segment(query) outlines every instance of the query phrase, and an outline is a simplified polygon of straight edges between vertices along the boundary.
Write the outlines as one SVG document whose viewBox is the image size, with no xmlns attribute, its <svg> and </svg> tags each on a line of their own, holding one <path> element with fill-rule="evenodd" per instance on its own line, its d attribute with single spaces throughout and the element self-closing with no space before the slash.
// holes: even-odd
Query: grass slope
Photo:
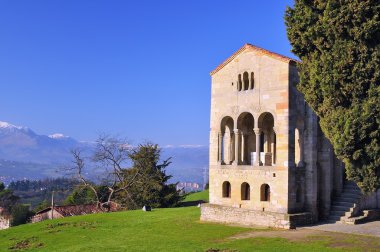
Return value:
<svg viewBox="0 0 380 252">
<path fill-rule="evenodd" d="M 335 248 L 328 248 L 326 241 L 291 242 L 285 239 L 273 238 L 228 239 L 228 237 L 247 231 L 252 231 L 252 229 L 199 222 L 200 210 L 194 206 L 189 208 L 156 209 L 151 212 L 133 211 L 87 215 L 23 225 L 6 230 L 0 231 L 0 251 L 14 251 L 26 249 L 30 251 L 205 251 L 210 248 L 227 249 L 242 251 L 343 251 Z"/>
<path fill-rule="evenodd" d="M 206 202 L 209 202 L 209 190 L 206 190 L 198 192 L 188 194 L 183 201 L 183 202 L 198 201 L 202 200 Z"/>
</svg>

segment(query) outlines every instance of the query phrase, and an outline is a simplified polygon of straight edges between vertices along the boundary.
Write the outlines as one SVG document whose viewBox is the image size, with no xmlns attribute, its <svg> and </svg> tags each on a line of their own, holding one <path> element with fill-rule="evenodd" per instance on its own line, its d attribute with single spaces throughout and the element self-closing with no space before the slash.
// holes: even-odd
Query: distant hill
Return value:
<svg viewBox="0 0 380 252">
<path fill-rule="evenodd" d="M 18 126 L 5 122 L 0 122 L 0 180 L 7 182 L 11 180 L 28 178 L 29 179 L 39 179 L 49 177 L 62 177 L 62 166 L 69 163 L 71 159 L 70 150 L 76 148 L 88 150 L 92 148 L 93 143 L 81 142 L 73 138 L 65 136 L 59 133 L 50 135 L 40 135 L 36 133 L 30 128 L 22 126 Z M 173 175 L 172 182 L 181 181 L 203 183 L 203 171 L 208 165 L 208 147 L 204 146 L 170 146 L 162 148 L 162 159 L 172 157 L 172 163 L 167 169 L 167 174 Z"/>
</svg>

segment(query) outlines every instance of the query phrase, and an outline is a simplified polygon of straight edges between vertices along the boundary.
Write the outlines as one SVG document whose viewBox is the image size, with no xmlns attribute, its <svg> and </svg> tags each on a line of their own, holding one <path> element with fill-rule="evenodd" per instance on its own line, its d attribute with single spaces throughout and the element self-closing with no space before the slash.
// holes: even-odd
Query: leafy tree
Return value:
<svg viewBox="0 0 380 252">
<path fill-rule="evenodd" d="M 160 158 L 161 150 L 156 144 L 146 143 L 139 146 L 131 151 L 130 155 L 129 155 L 133 164 L 132 169 L 125 169 L 126 177 L 135 177 L 135 181 L 131 185 L 127 193 L 123 193 L 118 198 L 120 202 L 126 204 L 129 209 L 138 208 L 147 205 L 154 207 L 166 207 L 175 206 L 182 198 L 176 188 L 176 184 L 167 183 L 172 176 L 166 174 L 165 170 L 170 163 L 170 159 L 165 160 L 160 164 Z M 138 177 L 134 175 L 139 174 Z"/>
<path fill-rule="evenodd" d="M 347 178 L 356 182 L 364 192 L 375 191 L 380 185 L 380 62 L 380 0 L 295 0 L 295 7 L 287 9 L 285 19 L 287 27 L 287 34 L 293 48 L 292 50 L 303 62 L 299 64 L 300 76 L 300 81 L 297 87 L 304 95 L 306 101 L 320 118 L 320 125 L 323 132 L 331 142 L 338 157 L 345 162 Z"/>
<path fill-rule="evenodd" d="M 75 205 L 92 204 L 97 203 L 97 198 L 93 191 L 93 190 L 88 187 L 79 186 L 74 189 L 74 190 L 71 195 L 69 195 L 66 199 L 64 203 L 66 205 Z M 98 193 L 100 202 L 104 202 L 107 201 L 109 193 L 108 190 L 107 186 L 102 185 L 104 186 L 96 186 L 94 187 Z"/>
<path fill-rule="evenodd" d="M 16 204 L 16 205 L 12 207 L 11 213 L 12 217 L 11 226 L 15 226 L 27 223 L 29 220 L 34 214 L 33 212 L 29 210 L 29 205 L 20 204 Z"/>
<path fill-rule="evenodd" d="M 5 189 L 5 185 L 4 184 L 0 182 L 0 207 L 4 208 L 7 213 L 10 213 L 12 208 L 17 202 L 19 199 L 19 197 L 15 196 L 11 190 L 7 189 Z"/>
</svg>

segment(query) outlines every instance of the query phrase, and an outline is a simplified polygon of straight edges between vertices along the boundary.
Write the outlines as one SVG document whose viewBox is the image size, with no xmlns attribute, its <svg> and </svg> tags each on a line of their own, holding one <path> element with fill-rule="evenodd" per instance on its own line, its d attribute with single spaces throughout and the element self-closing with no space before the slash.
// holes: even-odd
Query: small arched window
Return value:
<svg viewBox="0 0 380 252">
<path fill-rule="evenodd" d="M 255 84 L 254 77 L 254 72 L 251 72 L 250 80 L 251 78 L 250 83 L 250 89 L 254 89 L 254 82 Z"/>
<path fill-rule="evenodd" d="M 248 72 L 244 72 L 243 75 L 243 82 L 244 86 L 243 90 L 248 90 L 249 88 L 249 76 Z"/>
<path fill-rule="evenodd" d="M 238 76 L 237 86 L 237 90 L 240 91 L 242 90 L 242 77 L 240 73 Z"/>
<path fill-rule="evenodd" d="M 268 184 L 264 184 L 262 185 L 261 186 L 260 191 L 261 195 L 260 196 L 261 201 L 270 201 L 270 186 Z"/>
<path fill-rule="evenodd" d="M 300 138 L 299 129 L 295 128 L 295 163 L 297 167 L 300 161 L 300 153 L 301 155 L 300 148 Z"/>
<path fill-rule="evenodd" d="M 250 185 L 248 183 L 244 182 L 243 184 L 242 182 L 241 189 L 241 200 L 250 200 Z"/>
<path fill-rule="evenodd" d="M 223 181 L 222 190 L 222 194 L 223 198 L 231 198 L 231 186 L 230 182 L 226 181 L 224 183 Z"/>
</svg>

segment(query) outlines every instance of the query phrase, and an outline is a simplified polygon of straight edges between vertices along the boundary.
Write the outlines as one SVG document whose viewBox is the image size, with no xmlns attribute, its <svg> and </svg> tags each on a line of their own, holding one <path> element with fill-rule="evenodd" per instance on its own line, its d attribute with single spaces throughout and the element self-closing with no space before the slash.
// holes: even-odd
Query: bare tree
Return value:
<svg viewBox="0 0 380 252">
<path fill-rule="evenodd" d="M 97 140 L 93 155 L 86 160 L 95 163 L 95 165 L 103 171 L 105 175 L 103 182 L 108 189 L 108 198 L 102 200 L 95 184 L 86 178 L 85 167 L 85 159 L 80 150 L 72 150 L 71 152 L 73 156 L 73 168 L 76 172 L 76 177 L 82 182 L 83 186 L 91 189 L 95 194 L 98 207 L 104 211 L 109 211 L 113 199 L 116 194 L 122 191 L 129 195 L 128 188 L 134 184 L 137 179 L 136 178 L 141 175 L 139 172 L 132 173 L 127 173 L 125 168 L 129 160 L 129 155 L 132 148 L 125 139 L 122 139 L 105 135 L 101 135 Z"/>
</svg>

